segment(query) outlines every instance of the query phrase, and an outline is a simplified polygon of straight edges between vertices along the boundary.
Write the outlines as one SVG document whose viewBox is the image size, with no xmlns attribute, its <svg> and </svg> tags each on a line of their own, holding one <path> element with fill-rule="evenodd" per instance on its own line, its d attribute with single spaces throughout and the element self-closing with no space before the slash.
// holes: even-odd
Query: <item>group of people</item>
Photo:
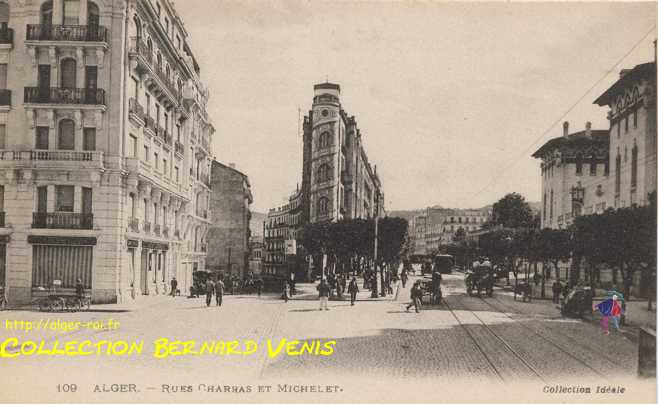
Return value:
<svg viewBox="0 0 658 404">
<path fill-rule="evenodd" d="M 328 306 L 328 302 L 331 292 L 331 288 L 330 284 L 324 276 L 316 288 L 318 292 L 319 296 L 320 306 L 320 310 L 329 310 Z M 353 275 L 347 287 L 347 290 L 350 295 L 350 299 L 351 307 L 355 305 L 357 295 L 359 291 L 358 284 L 355 276 Z M 342 292 L 339 292 L 338 296 L 342 298 Z M 347 277 L 343 277 L 342 274 L 338 275 L 344 279 Z"/>
<path fill-rule="evenodd" d="M 206 281 L 205 287 L 206 293 L 206 304 L 208 307 L 211 305 L 213 293 L 215 295 L 216 301 L 216 306 L 221 306 L 223 298 L 225 287 L 224 283 L 220 276 L 216 282 L 209 277 Z"/>
</svg>

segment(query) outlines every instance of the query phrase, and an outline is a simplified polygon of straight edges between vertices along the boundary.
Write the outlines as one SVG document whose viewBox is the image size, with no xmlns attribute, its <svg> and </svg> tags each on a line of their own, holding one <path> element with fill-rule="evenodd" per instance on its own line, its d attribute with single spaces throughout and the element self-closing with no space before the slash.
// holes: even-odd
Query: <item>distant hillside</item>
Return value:
<svg viewBox="0 0 658 404">
<path fill-rule="evenodd" d="M 250 226 L 251 234 L 255 236 L 256 235 L 262 236 L 263 232 L 263 223 L 267 217 L 267 214 L 253 211 L 251 212 L 252 218 L 251 216 Z"/>
</svg>

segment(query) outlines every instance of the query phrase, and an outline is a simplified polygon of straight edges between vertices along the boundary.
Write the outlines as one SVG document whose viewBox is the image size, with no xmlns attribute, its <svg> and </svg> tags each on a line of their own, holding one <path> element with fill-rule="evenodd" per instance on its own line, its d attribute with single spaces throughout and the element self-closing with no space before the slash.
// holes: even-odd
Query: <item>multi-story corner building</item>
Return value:
<svg viewBox="0 0 658 404">
<path fill-rule="evenodd" d="M 299 189 L 289 197 L 288 203 L 282 206 L 271 209 L 268 213 L 264 226 L 263 274 L 269 277 L 287 278 L 291 270 L 297 270 L 295 265 L 297 252 L 296 249 L 300 230 L 304 224 L 303 197 L 303 192 Z"/>
<path fill-rule="evenodd" d="M 42 287 L 50 287 L 56 279 L 62 282 L 59 288 L 72 289 L 78 277 L 91 292 L 93 302 L 117 302 L 142 294 L 166 293 L 171 277 L 177 276 L 180 290 L 186 290 L 193 270 L 205 267 L 204 237 L 210 223 L 207 213 L 210 153 L 213 128 L 206 112 L 208 94 L 199 80 L 200 69 L 188 46 L 186 31 L 170 0 L 57 0 L 49 1 L 12 1 L 0 3 L 0 53 L 0 186 L 3 211 L 2 219 L 3 266 L 0 278 L 6 285 L 10 304 L 28 303 Z"/>
<path fill-rule="evenodd" d="M 453 243 L 456 233 L 461 229 L 467 234 L 479 231 L 484 223 L 490 220 L 491 216 L 491 208 L 471 209 L 457 209 L 434 207 L 430 207 L 426 209 L 424 214 L 416 216 L 411 220 L 410 225 L 411 244 L 414 246 L 414 255 L 427 255 L 438 251 L 441 246 Z"/>
<path fill-rule="evenodd" d="M 362 136 L 354 116 L 350 116 L 343 110 L 340 100 L 340 86 L 332 83 L 315 84 L 312 108 L 304 119 L 304 145 L 302 183 L 305 208 L 308 212 L 308 222 L 313 222 L 357 218 L 370 218 L 378 215 L 384 217 L 384 197 L 380 180 L 374 167 L 369 162 L 363 144 Z"/>
<path fill-rule="evenodd" d="M 241 280 L 249 269 L 249 256 L 250 222 L 251 218 L 250 205 L 253 201 L 249 180 L 246 174 L 236 170 L 234 163 L 227 166 L 213 160 L 211 172 L 211 195 L 210 208 L 212 219 L 207 239 L 208 245 L 208 252 L 206 264 L 208 269 L 219 272 L 225 275 L 237 275 Z"/>
<path fill-rule="evenodd" d="M 632 69 L 621 70 L 619 79 L 600 96 L 593 103 L 609 108 L 607 117 L 610 122 L 609 151 L 609 159 L 611 167 L 610 190 L 604 196 L 608 207 L 617 207 L 642 206 L 649 203 L 648 195 L 656 190 L 656 176 L 657 166 L 656 161 L 657 145 L 656 108 L 656 63 L 639 64 Z"/>
<path fill-rule="evenodd" d="M 569 134 L 569 122 L 564 122 L 562 136 L 550 140 L 538 149 L 532 156 L 541 159 L 542 184 L 541 223 L 541 228 L 567 228 L 577 216 L 584 214 L 599 213 L 607 209 L 605 195 L 610 192 L 608 181 L 609 173 L 609 132 L 605 130 L 592 130 L 589 121 L 586 125 L 585 130 Z"/>
</svg>

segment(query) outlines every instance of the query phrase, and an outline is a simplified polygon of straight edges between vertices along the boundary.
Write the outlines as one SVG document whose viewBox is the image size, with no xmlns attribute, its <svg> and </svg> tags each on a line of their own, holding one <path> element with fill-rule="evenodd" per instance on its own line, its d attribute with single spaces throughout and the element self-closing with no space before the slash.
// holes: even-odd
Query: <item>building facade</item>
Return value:
<svg viewBox="0 0 658 404">
<path fill-rule="evenodd" d="M 207 238 L 208 244 L 208 253 L 206 263 L 207 268 L 214 271 L 218 271 L 224 275 L 235 274 L 241 279 L 249 270 L 249 258 L 250 222 L 251 218 L 250 205 L 253 200 L 248 176 L 235 169 L 233 163 L 228 166 L 213 160 L 211 172 L 211 191 L 210 208 L 212 219 Z"/>
<path fill-rule="evenodd" d="M 593 103 L 608 108 L 607 117 L 610 123 L 609 151 L 610 171 L 610 190 L 605 196 L 607 206 L 616 208 L 647 205 L 649 201 L 648 195 L 656 191 L 656 155 L 657 151 L 656 118 L 656 63 L 645 63 L 620 72 L 620 78 Z"/>
<path fill-rule="evenodd" d="M 563 122 L 563 133 L 561 137 L 551 139 L 534 153 L 533 157 L 541 159 L 542 187 L 542 198 L 540 215 L 542 228 L 567 228 L 578 215 L 603 212 L 608 206 L 605 195 L 610 192 L 608 179 L 610 174 L 609 155 L 609 132 L 605 130 L 592 130 L 589 121 L 585 126 L 585 130 L 569 134 L 569 122 Z"/>
<path fill-rule="evenodd" d="M 479 209 L 456 209 L 436 207 L 432 207 L 426 209 L 424 214 L 415 216 L 410 222 L 410 227 L 411 243 L 413 247 L 413 254 L 418 255 L 425 255 L 436 253 L 441 246 L 452 244 L 456 233 L 461 229 L 467 234 L 479 231 L 484 223 L 490 220 L 491 216 L 491 209 L 486 207 Z"/>
<path fill-rule="evenodd" d="M 263 264 L 263 274 L 268 277 L 287 278 L 291 271 L 297 271 L 296 265 L 297 255 L 296 249 L 301 230 L 304 224 L 303 193 L 299 189 L 289 197 L 287 204 L 269 210 L 264 226 L 264 248 L 262 266 Z M 294 243 L 294 251 L 290 249 Z"/>
<path fill-rule="evenodd" d="M 384 207 L 384 196 L 381 183 L 376 171 L 376 166 L 370 166 L 363 143 L 362 136 L 354 116 L 350 116 L 344 111 L 340 102 L 340 86 L 332 83 L 315 84 L 312 108 L 304 119 L 304 145 L 302 187 L 309 223 L 345 219 L 381 217 L 385 216 Z"/>
<path fill-rule="evenodd" d="M 1 275 L 11 304 L 25 304 L 58 279 L 63 289 L 72 289 L 79 278 L 91 292 L 93 302 L 118 302 L 146 294 L 167 294 L 170 278 L 177 276 L 180 290 L 186 290 L 193 270 L 205 267 L 204 236 L 210 221 L 207 215 L 210 149 L 214 130 L 205 111 L 208 95 L 199 79 L 200 70 L 187 44 L 187 33 L 170 0 L 57 0 L 49 1 L 12 1 L 0 3 L 8 17 L 0 38 L 0 84 L 4 97 L 0 102 L 0 185 L 5 223 L 1 232 L 6 263 Z"/>
<path fill-rule="evenodd" d="M 264 247 L 264 240 L 262 234 L 252 235 L 249 241 L 249 271 L 256 275 L 261 275 L 263 272 L 263 268 L 262 264 Z"/>
</svg>

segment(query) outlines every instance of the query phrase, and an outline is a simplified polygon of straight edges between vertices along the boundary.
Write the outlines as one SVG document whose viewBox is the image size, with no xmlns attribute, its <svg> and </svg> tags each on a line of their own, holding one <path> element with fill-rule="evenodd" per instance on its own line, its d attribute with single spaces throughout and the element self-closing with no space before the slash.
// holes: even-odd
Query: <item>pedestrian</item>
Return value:
<svg viewBox="0 0 658 404">
<path fill-rule="evenodd" d="M 212 300 L 212 296 L 215 288 L 215 285 L 211 278 L 207 278 L 205 286 L 206 292 L 206 303 L 209 308 L 210 305 Z"/>
<path fill-rule="evenodd" d="M 553 303 L 559 304 L 559 300 L 562 288 L 562 285 L 560 281 L 556 280 L 557 281 L 554 281 L 552 285 L 553 299 Z"/>
<path fill-rule="evenodd" d="M 171 286 L 171 294 L 173 298 L 176 294 L 177 288 L 178 283 L 175 277 L 175 275 L 170 282 Z"/>
<path fill-rule="evenodd" d="M 84 286 L 80 278 L 79 277 L 76 281 L 75 288 L 77 297 L 80 299 L 84 298 Z"/>
<path fill-rule="evenodd" d="M 402 287 L 404 288 L 406 287 L 406 283 L 408 279 L 408 276 L 406 268 L 403 268 L 402 273 L 401 271 L 401 275 Z"/>
<path fill-rule="evenodd" d="M 286 281 L 284 281 L 283 294 L 283 298 L 286 303 L 288 302 L 290 293 L 290 283 Z"/>
<path fill-rule="evenodd" d="M 262 292 L 263 288 L 263 282 L 262 278 L 259 277 L 255 282 L 256 282 L 257 293 L 258 297 L 261 297 Z"/>
<path fill-rule="evenodd" d="M 619 331 L 619 327 L 618 320 L 622 313 L 621 307 L 618 301 L 618 295 L 614 295 L 610 298 L 605 300 L 597 305 L 593 306 L 593 312 L 599 311 L 602 316 L 600 323 L 602 331 L 605 335 L 609 335 L 609 320 L 611 316 L 613 319 L 613 323 L 616 327 L 617 331 Z"/>
<path fill-rule="evenodd" d="M 321 282 L 318 286 L 317 289 L 319 293 L 320 306 L 320 310 L 329 310 L 328 307 L 328 300 L 330 289 L 326 282 L 325 278 L 322 278 Z"/>
<path fill-rule="evenodd" d="M 221 277 L 220 277 L 216 283 L 215 284 L 215 290 L 216 304 L 217 306 L 221 306 L 222 304 L 225 287 Z"/>
<path fill-rule="evenodd" d="M 633 281 L 633 277 L 632 274 L 630 270 L 628 270 L 626 276 L 625 276 L 623 281 L 624 289 L 624 295 L 626 298 L 626 300 L 630 301 L 630 292 L 632 285 Z"/>
<path fill-rule="evenodd" d="M 419 313 L 422 304 L 421 299 L 422 295 L 422 291 L 420 288 L 420 280 L 417 280 L 412 287 L 410 293 L 411 300 L 410 304 L 405 307 L 407 312 L 411 306 L 415 306 L 416 313 Z"/>
<path fill-rule="evenodd" d="M 357 294 L 359 290 L 357 283 L 356 277 L 353 276 L 348 287 L 348 292 L 350 293 L 351 305 L 353 306 L 355 303 Z"/>
</svg>

